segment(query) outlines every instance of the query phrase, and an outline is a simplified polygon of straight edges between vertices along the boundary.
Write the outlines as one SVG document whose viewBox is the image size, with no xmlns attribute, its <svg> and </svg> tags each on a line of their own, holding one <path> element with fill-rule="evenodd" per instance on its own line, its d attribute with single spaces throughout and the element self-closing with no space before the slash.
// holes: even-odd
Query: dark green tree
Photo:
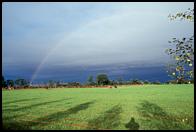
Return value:
<svg viewBox="0 0 196 132">
<path fill-rule="evenodd" d="M 7 84 L 9 87 L 13 87 L 14 85 L 14 81 L 12 80 L 7 80 Z"/>
<path fill-rule="evenodd" d="M 145 79 L 144 84 L 150 84 L 150 83 L 147 79 L 146 81 Z"/>
<path fill-rule="evenodd" d="M 53 80 L 49 80 L 48 83 L 49 87 L 54 88 L 56 88 L 56 82 Z"/>
<path fill-rule="evenodd" d="M 122 85 L 123 83 L 123 79 L 124 78 L 120 77 L 117 79 L 118 83 L 118 84 Z"/>
<path fill-rule="evenodd" d="M 110 85 L 117 85 L 119 83 L 117 81 L 113 80 L 111 80 L 110 83 Z"/>
<path fill-rule="evenodd" d="M 16 86 L 21 87 L 28 87 L 30 83 L 28 83 L 30 82 L 24 79 L 18 79 L 16 80 L 15 81 Z"/>
<path fill-rule="evenodd" d="M 100 74 L 98 75 L 97 76 L 96 81 L 98 85 L 106 85 L 110 83 L 109 79 L 108 78 L 107 74 Z"/>
<path fill-rule="evenodd" d="M 129 82 L 132 84 L 143 84 L 143 82 L 141 80 L 137 79 L 133 79 Z"/>
<path fill-rule="evenodd" d="M 89 76 L 87 82 L 88 80 L 88 84 L 92 85 L 93 83 L 94 85 L 93 76 L 91 75 Z"/>
<path fill-rule="evenodd" d="M 6 87 L 6 82 L 3 75 L 2 78 L 2 86 L 3 88 Z"/>
</svg>

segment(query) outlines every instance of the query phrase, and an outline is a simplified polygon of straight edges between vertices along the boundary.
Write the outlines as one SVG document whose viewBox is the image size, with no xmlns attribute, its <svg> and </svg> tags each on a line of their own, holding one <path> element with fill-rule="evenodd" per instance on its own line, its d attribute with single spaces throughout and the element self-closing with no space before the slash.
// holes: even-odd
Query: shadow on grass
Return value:
<svg viewBox="0 0 196 132">
<path fill-rule="evenodd" d="M 28 127 L 26 122 L 24 123 L 20 121 L 21 122 L 17 121 L 10 121 L 8 122 L 3 122 L 3 129 L 6 130 L 29 130 L 29 125 Z"/>
<path fill-rule="evenodd" d="M 11 115 L 2 117 L 3 122 L 7 122 L 12 121 L 17 118 L 20 117 L 25 116 L 25 114 L 19 114 L 15 115 Z"/>
<path fill-rule="evenodd" d="M 191 129 L 189 126 L 188 128 L 185 122 L 182 122 L 182 117 L 178 117 L 170 115 L 159 106 L 157 104 L 151 103 L 147 101 L 143 101 L 137 109 L 140 115 L 143 117 L 142 122 L 146 125 L 147 125 L 149 129 L 167 130 L 170 129 L 170 130 L 177 129 Z"/>
<path fill-rule="evenodd" d="M 20 102 L 31 101 L 35 99 L 40 99 L 38 98 L 32 98 L 30 99 L 24 99 L 11 101 L 3 102 L 4 105 L 7 105 L 11 103 L 16 103 Z"/>
<path fill-rule="evenodd" d="M 103 114 L 104 115 L 99 116 L 99 117 L 89 121 L 88 124 L 87 130 L 88 129 L 112 129 L 119 126 L 120 124 L 120 114 L 122 111 L 122 110 L 121 106 L 117 105 L 114 106 Z"/>
<path fill-rule="evenodd" d="M 12 109 L 8 108 L 3 109 L 6 111 L 15 112 L 24 110 L 34 108 L 32 107 L 37 107 L 43 105 L 47 105 L 53 103 L 62 101 L 67 100 L 72 98 L 68 98 L 66 99 L 61 99 L 53 101 L 44 102 L 36 104 L 34 104 L 32 105 L 19 108 Z"/>
<path fill-rule="evenodd" d="M 63 118 L 68 117 L 69 115 L 78 113 L 79 111 L 87 109 L 90 105 L 94 103 L 96 101 L 92 101 L 90 102 L 85 102 L 87 103 L 80 104 L 65 111 L 61 111 L 56 113 L 51 114 L 47 116 L 42 117 L 37 119 L 38 122 L 43 121 L 45 121 L 47 118 L 48 122 L 47 120 L 48 123 L 52 121 L 56 121 Z"/>
<path fill-rule="evenodd" d="M 125 125 L 126 128 L 130 130 L 139 130 L 139 126 L 140 127 L 138 123 L 134 121 L 136 120 L 132 117 L 130 121 L 126 124 Z"/>
<path fill-rule="evenodd" d="M 89 106 L 90 105 L 94 103 L 96 101 L 90 101 L 92 102 L 88 102 L 81 104 L 80 104 L 67 110 L 58 112 L 45 116 L 41 117 L 31 121 L 12 122 L 8 122 L 4 124 L 3 123 L 3 128 L 6 129 L 19 129 L 28 130 L 35 126 L 39 126 L 39 124 L 41 128 L 42 127 L 53 122 L 55 122 L 61 119 L 68 117 L 69 115 L 78 113 L 79 111 L 87 109 Z M 13 128 L 12 126 L 13 124 Z"/>
</svg>

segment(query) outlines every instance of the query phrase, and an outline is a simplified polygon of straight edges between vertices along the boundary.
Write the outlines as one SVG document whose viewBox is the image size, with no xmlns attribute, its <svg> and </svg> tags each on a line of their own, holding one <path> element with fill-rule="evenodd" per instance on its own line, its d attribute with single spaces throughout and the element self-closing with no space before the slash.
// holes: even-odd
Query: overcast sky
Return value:
<svg viewBox="0 0 196 132">
<path fill-rule="evenodd" d="M 50 67 L 59 68 L 79 66 L 88 66 L 124 64 L 128 63 L 133 66 L 137 63 L 144 65 L 161 63 L 159 64 L 163 64 L 167 62 L 169 58 L 163 51 L 171 45 L 167 42 L 174 37 L 185 37 L 193 34 L 193 23 L 185 21 L 171 21 L 167 18 L 170 13 L 174 14 L 178 12 L 184 12 L 189 8 L 193 8 L 194 4 L 190 2 L 167 3 L 165 2 L 148 3 L 140 2 L 136 3 L 132 2 L 126 3 L 121 2 L 113 3 L 68 3 L 41 3 L 43 2 L 35 3 L 10 3 L 4 2 L 2 7 L 3 41 L 2 49 L 3 53 L 3 74 L 13 71 L 16 73 L 11 73 L 13 76 L 23 69 L 23 71 L 30 72 L 35 79 L 35 74 L 39 74 L 45 67 Z"/>
</svg>

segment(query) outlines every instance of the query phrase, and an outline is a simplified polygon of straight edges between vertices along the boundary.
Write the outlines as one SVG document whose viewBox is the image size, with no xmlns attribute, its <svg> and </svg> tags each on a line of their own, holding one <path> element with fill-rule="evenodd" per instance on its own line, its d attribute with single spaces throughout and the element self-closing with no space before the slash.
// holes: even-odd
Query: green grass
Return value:
<svg viewBox="0 0 196 132">
<path fill-rule="evenodd" d="M 116 89 L 102 88 L 61 88 L 45 90 L 47 89 L 28 89 L 24 90 L 2 91 L 3 129 L 57 129 L 61 130 L 66 129 L 110 129 L 114 130 L 123 129 L 146 129 L 144 130 L 153 129 L 194 129 L 194 86 L 189 84 L 185 85 L 154 85 L 132 86 L 123 86 Z"/>
</svg>

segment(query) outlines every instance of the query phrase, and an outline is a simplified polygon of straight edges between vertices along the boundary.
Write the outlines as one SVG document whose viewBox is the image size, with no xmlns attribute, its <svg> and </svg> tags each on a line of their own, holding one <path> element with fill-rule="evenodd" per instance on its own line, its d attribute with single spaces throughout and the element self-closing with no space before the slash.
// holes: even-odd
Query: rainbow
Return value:
<svg viewBox="0 0 196 132">
<path fill-rule="evenodd" d="M 66 39 L 70 38 L 70 36 L 74 33 L 70 33 L 66 38 L 61 40 L 57 45 L 56 44 L 54 48 L 53 46 L 53 48 L 44 58 L 38 66 L 32 76 L 30 80 L 30 82 L 33 82 L 42 68 L 47 61 L 50 56 L 61 46 L 65 43 L 62 43 L 66 41 Z"/>
<path fill-rule="evenodd" d="M 44 58 L 38 66 L 32 76 L 30 82 L 34 81 L 34 80 L 37 76 L 37 75 L 40 71 L 45 63 L 46 63 L 48 59 L 58 48 L 64 44 L 63 42 L 66 42 L 66 40 L 71 40 L 71 37 L 78 36 L 76 35 L 77 33 L 80 34 L 81 32 L 81 30 L 85 30 L 87 28 L 84 26 L 83 26 L 79 28 L 75 30 L 74 30 L 70 33 L 68 35 L 65 33 L 66 38 L 61 40 L 60 41 L 56 46 L 55 44 L 55 46 Z M 87 26 L 89 24 L 85 25 Z"/>
</svg>

